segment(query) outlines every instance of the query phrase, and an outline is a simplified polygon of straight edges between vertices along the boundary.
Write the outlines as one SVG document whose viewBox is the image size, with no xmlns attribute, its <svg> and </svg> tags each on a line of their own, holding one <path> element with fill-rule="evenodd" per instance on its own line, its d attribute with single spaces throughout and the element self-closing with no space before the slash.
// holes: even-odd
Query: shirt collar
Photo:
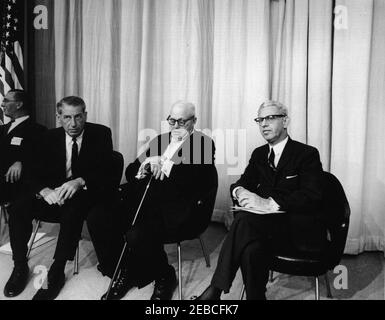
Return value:
<svg viewBox="0 0 385 320">
<path fill-rule="evenodd" d="M 288 135 L 285 139 L 273 146 L 269 145 L 269 153 L 272 148 L 274 149 L 274 154 L 276 155 L 281 154 L 286 145 L 288 141 L 289 138 Z"/>
<path fill-rule="evenodd" d="M 66 143 L 67 145 L 72 144 L 72 140 L 73 138 L 71 136 L 66 133 L 65 132 L 66 139 Z M 76 136 L 76 140 L 78 143 L 82 141 L 84 132 L 84 129 L 81 134 L 77 137 Z"/>
</svg>

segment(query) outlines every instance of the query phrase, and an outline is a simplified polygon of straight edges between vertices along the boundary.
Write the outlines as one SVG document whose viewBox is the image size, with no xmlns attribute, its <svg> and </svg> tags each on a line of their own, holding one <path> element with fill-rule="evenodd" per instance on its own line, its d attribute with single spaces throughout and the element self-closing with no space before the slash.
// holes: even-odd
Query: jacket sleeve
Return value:
<svg viewBox="0 0 385 320">
<path fill-rule="evenodd" d="M 252 192 L 256 192 L 256 190 L 255 189 L 259 182 L 259 176 L 257 168 L 256 169 L 257 150 L 254 150 L 252 154 L 248 164 L 244 172 L 239 179 L 239 180 L 230 186 L 230 194 L 232 199 L 233 197 L 233 190 L 238 187 L 242 187 Z"/>
</svg>

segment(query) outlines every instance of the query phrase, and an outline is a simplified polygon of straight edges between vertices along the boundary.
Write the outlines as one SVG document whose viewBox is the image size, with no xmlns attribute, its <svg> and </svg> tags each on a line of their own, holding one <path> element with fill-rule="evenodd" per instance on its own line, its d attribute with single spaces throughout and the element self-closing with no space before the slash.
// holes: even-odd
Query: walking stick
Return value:
<svg viewBox="0 0 385 320">
<path fill-rule="evenodd" d="M 120 273 L 120 265 L 124 255 L 127 248 L 127 241 L 124 241 L 124 245 L 119 259 L 112 278 L 109 285 L 108 290 L 103 300 L 107 300 L 111 290 L 112 286 L 115 281 L 119 271 L 119 275 Z M 134 226 L 138 216 L 138 214 L 140 210 L 148 190 L 151 182 L 153 178 L 152 174 L 148 182 L 145 191 L 143 195 L 140 203 L 137 210 L 132 223 L 131 226 Z"/>
</svg>

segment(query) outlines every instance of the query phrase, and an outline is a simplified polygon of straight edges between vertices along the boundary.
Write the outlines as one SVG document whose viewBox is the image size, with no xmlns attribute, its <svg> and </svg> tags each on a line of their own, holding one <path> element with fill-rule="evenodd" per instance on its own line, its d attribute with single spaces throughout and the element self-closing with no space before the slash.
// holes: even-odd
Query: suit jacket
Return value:
<svg viewBox="0 0 385 320">
<path fill-rule="evenodd" d="M 198 217 L 194 216 L 196 212 L 196 203 L 213 188 L 217 188 L 218 182 L 217 172 L 215 166 L 215 146 L 212 139 L 200 132 L 194 130 L 194 133 L 187 138 L 171 159 L 174 163 L 169 178 L 165 177 L 164 181 L 153 180 L 150 189 L 152 190 L 146 197 L 147 204 L 149 204 L 149 210 L 154 210 L 162 216 L 165 226 L 170 232 L 176 231 L 183 232 L 182 230 L 192 231 L 196 226 L 198 229 L 199 221 Z M 132 163 L 127 168 L 125 174 L 129 187 L 127 193 L 129 201 L 133 200 L 130 193 L 135 192 L 138 194 L 137 200 L 141 198 L 147 179 L 144 182 L 134 179 L 142 162 L 148 157 L 162 155 L 168 146 L 170 141 L 170 132 L 157 137 L 150 142 L 149 148 Z M 137 201 L 134 201 L 136 210 Z"/>
<path fill-rule="evenodd" d="M 300 143 L 289 138 L 289 139 L 283 151 L 276 172 L 269 167 L 268 160 L 269 146 L 267 144 L 255 149 L 252 155 L 248 165 L 239 180 L 230 187 L 231 196 L 235 187 L 241 186 L 258 195 L 264 198 L 272 197 L 280 206 L 280 210 L 286 211 L 283 218 L 287 219 L 287 225 L 290 229 L 292 234 L 292 238 L 297 247 L 308 247 L 308 243 L 312 242 L 315 246 L 322 245 L 325 233 L 321 207 L 322 199 L 322 167 L 317 149 L 311 146 Z"/>
<path fill-rule="evenodd" d="M 108 197 L 111 193 L 111 186 L 112 182 L 110 176 L 112 157 L 112 145 L 111 130 L 107 127 L 98 124 L 86 123 L 84 129 L 82 144 L 80 149 L 78 166 L 79 174 L 86 182 L 87 192 L 94 194 L 96 200 L 100 200 Z M 39 157 L 35 164 L 34 174 L 31 178 L 31 187 L 34 194 L 38 193 L 43 189 L 47 187 L 54 189 L 67 181 L 66 174 L 66 157 L 65 132 L 63 128 L 56 128 L 47 131 L 40 145 Z"/>
<path fill-rule="evenodd" d="M 36 123 L 29 118 L 21 123 L 8 134 L 8 126 L 4 125 L 0 126 L 0 175 L 3 177 L 11 165 L 18 161 L 22 162 L 23 168 L 23 176 L 25 171 L 28 171 L 30 163 L 35 158 L 35 149 L 47 127 L 45 127 Z M 15 142 L 13 138 L 21 138 L 21 144 Z"/>
</svg>

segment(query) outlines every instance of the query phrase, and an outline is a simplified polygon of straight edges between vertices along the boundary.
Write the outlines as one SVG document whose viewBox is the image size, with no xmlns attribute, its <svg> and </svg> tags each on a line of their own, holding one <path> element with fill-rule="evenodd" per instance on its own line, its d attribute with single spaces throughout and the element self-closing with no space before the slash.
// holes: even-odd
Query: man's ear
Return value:
<svg viewBox="0 0 385 320">
<path fill-rule="evenodd" d="M 24 105 L 23 102 L 17 102 L 17 110 L 20 110 L 23 106 Z"/>
<path fill-rule="evenodd" d="M 284 119 L 283 125 L 284 123 L 284 128 L 286 128 L 287 129 L 290 122 L 290 119 L 287 115 Z"/>
</svg>

